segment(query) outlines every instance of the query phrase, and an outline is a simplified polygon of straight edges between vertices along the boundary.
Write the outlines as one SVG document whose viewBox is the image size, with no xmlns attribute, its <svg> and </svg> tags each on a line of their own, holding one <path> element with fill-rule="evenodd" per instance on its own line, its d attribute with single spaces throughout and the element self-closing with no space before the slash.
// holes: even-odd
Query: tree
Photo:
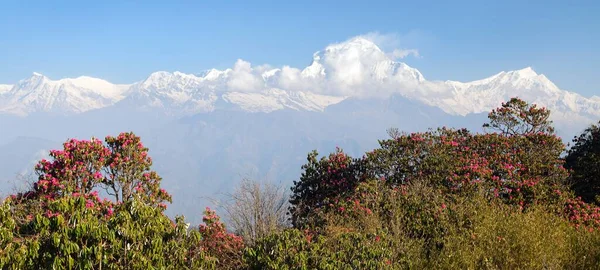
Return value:
<svg viewBox="0 0 600 270">
<path fill-rule="evenodd" d="M 580 196 L 583 200 L 589 203 L 595 203 L 600 205 L 600 180 L 600 121 L 597 125 L 592 125 L 586 129 L 583 133 L 573 139 L 574 144 L 567 152 L 565 167 L 571 171 L 571 186 L 576 195 Z"/>
<path fill-rule="evenodd" d="M 107 144 L 106 146 L 99 140 L 94 138 L 90 141 L 71 139 L 63 144 L 63 150 L 56 150 L 50 151 L 51 161 L 43 159 L 37 165 L 35 169 L 39 179 L 34 185 L 33 191 L 22 195 L 50 198 L 54 198 L 77 194 L 88 194 L 95 190 L 103 190 L 113 197 L 113 202 L 120 203 L 132 200 L 135 196 L 149 205 L 165 208 L 164 202 L 171 202 L 171 197 L 165 190 L 160 188 L 161 179 L 156 172 L 150 170 L 152 161 L 148 154 L 148 149 L 143 146 L 139 137 L 131 133 L 122 133 L 117 137 L 107 136 L 105 140 Z"/>
<path fill-rule="evenodd" d="M 215 268 L 215 259 L 201 249 L 203 233 L 199 230 L 188 232 L 183 218 L 178 217 L 175 223 L 164 214 L 164 203 L 171 200 L 170 195 L 160 187 L 161 178 L 150 169 L 151 161 L 147 154 L 147 150 L 133 133 L 122 133 L 117 137 L 107 136 L 105 145 L 99 140 L 69 140 L 63 144 L 63 150 L 50 151 L 51 160 L 41 160 L 36 167 L 38 178 L 31 190 L 10 196 L 0 206 L 0 269 L 144 269 L 154 268 L 169 269 Z M 101 198 L 99 193 L 104 190 L 110 198 Z"/>
<path fill-rule="evenodd" d="M 223 207 L 227 214 L 229 226 L 239 235 L 243 237 L 246 243 L 250 244 L 254 243 L 256 239 L 264 237 L 273 232 L 279 231 L 288 226 L 287 207 L 288 209 L 288 196 L 282 186 L 276 185 L 271 183 L 254 181 L 244 178 L 240 184 L 233 193 L 228 195 L 228 200 L 225 202 Z"/>
<path fill-rule="evenodd" d="M 308 163 L 302 166 L 303 171 L 299 180 L 295 181 L 291 189 L 291 194 L 289 211 L 293 226 L 300 227 L 314 225 L 319 223 L 318 213 L 320 209 L 325 208 L 338 200 L 348 192 L 352 192 L 359 183 L 364 180 L 364 165 L 362 159 L 354 159 L 338 148 L 335 153 L 331 153 L 328 157 L 323 157 L 317 160 L 318 152 L 312 151 L 307 158 Z"/>
<path fill-rule="evenodd" d="M 220 221 L 220 217 L 216 215 L 216 212 L 207 207 L 204 212 L 203 222 L 206 224 L 200 224 L 199 229 L 202 239 L 200 243 L 201 249 L 216 257 L 217 265 L 217 269 L 235 269 L 243 267 L 242 254 L 244 246 L 242 237 L 227 232 L 224 224 Z"/>
<path fill-rule="evenodd" d="M 504 103 L 503 101 L 502 106 L 491 111 L 488 115 L 490 122 L 483 125 L 484 128 L 489 128 L 500 131 L 501 134 L 506 135 L 521 135 L 539 132 L 553 134 L 554 130 L 551 119 L 549 121 L 550 111 L 545 108 L 538 108 L 536 104 L 531 105 L 520 99 L 515 97 Z"/>
<path fill-rule="evenodd" d="M 487 196 L 501 199 L 510 204 L 526 207 L 541 203 L 552 204 L 560 197 L 556 191 L 565 191 L 564 181 L 568 174 L 562 166 L 560 155 L 563 151 L 562 141 L 554 135 L 533 132 L 523 136 L 505 136 L 498 134 L 472 134 L 466 130 L 441 129 L 420 133 L 407 134 L 393 139 L 381 141 L 380 148 L 366 154 L 366 161 L 371 175 L 385 180 L 390 187 L 395 188 L 415 182 L 424 182 L 445 193 L 461 194 L 467 196 L 477 190 L 487 193 Z"/>
</svg>

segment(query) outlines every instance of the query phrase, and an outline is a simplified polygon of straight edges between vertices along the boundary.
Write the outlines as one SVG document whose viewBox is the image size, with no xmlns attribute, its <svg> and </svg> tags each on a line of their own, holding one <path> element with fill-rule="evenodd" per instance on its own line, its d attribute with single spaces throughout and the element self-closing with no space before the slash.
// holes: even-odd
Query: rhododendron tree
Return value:
<svg viewBox="0 0 600 270">
<path fill-rule="evenodd" d="M 469 194 L 477 189 L 486 191 L 490 197 L 500 198 L 511 204 L 525 206 L 540 202 L 556 202 L 561 192 L 565 190 L 564 180 L 568 176 L 560 159 L 562 144 L 559 138 L 548 134 L 529 134 L 525 136 L 502 136 L 498 134 L 473 135 L 465 130 L 452 130 L 443 128 L 438 130 L 404 135 L 392 140 L 381 141 L 381 148 L 366 154 L 369 167 L 377 177 L 385 178 L 391 187 L 418 181 L 424 181 L 448 193 Z"/>
<path fill-rule="evenodd" d="M 0 207 L 0 269 L 7 269 L 147 269 L 151 268 L 170 269 L 193 269 L 214 268 L 216 260 L 201 249 L 201 231 L 188 232 L 183 219 L 179 217 L 175 223 L 164 214 L 165 202 L 170 202 L 171 197 L 160 185 L 161 178 L 150 168 L 152 162 L 139 138 L 132 133 L 123 133 L 116 137 L 107 136 L 105 145 L 96 138 L 88 141 L 71 139 L 63 144 L 63 150 L 50 151 L 51 160 L 41 160 L 35 168 L 39 177 L 32 190 L 8 197 Z M 109 197 L 101 198 L 100 191 L 106 191 Z"/>
<path fill-rule="evenodd" d="M 199 230 L 202 240 L 200 245 L 203 250 L 216 257 L 217 261 L 217 265 L 219 269 L 230 269 L 240 267 L 243 265 L 242 258 L 242 252 L 244 247 L 243 238 L 241 237 L 227 232 L 225 225 L 220 220 L 220 218 L 215 211 L 207 207 L 204 212 L 203 222 L 206 223 L 199 226 Z"/>
<path fill-rule="evenodd" d="M 354 159 L 338 148 L 336 152 L 331 154 L 327 157 L 317 159 L 318 153 L 314 151 L 310 153 L 307 158 L 308 163 L 302 166 L 303 171 L 299 181 L 294 181 L 290 203 L 290 211 L 292 224 L 297 227 L 301 227 L 318 221 L 310 220 L 316 217 L 311 214 L 319 211 L 319 209 L 337 201 L 348 192 L 353 192 L 354 189 L 364 176 L 364 165 L 361 159 Z"/>
<path fill-rule="evenodd" d="M 488 115 L 490 122 L 483 125 L 483 127 L 499 131 L 504 135 L 521 135 L 533 133 L 548 133 L 550 134 L 554 132 L 554 128 L 550 119 L 549 121 L 550 111 L 544 107 L 538 108 L 536 104 L 530 104 L 518 98 L 514 97 L 507 102 L 503 102 L 501 107 L 492 110 Z"/>
<path fill-rule="evenodd" d="M 105 164 L 105 173 L 102 179 L 102 183 L 109 193 L 115 197 L 116 201 L 123 201 L 130 200 L 135 196 L 139 198 L 150 205 L 160 206 L 164 208 L 163 202 L 171 202 L 171 197 L 165 190 L 160 188 L 160 183 L 161 179 L 156 172 L 149 170 L 152 164 L 152 160 L 148 155 L 148 148 L 144 147 L 139 137 L 131 133 L 123 133 L 116 137 L 106 136 L 107 149 L 109 150 L 110 154 Z"/>
<path fill-rule="evenodd" d="M 36 203 L 40 201 L 52 200 L 67 196 L 88 196 L 93 195 L 88 204 L 94 204 L 99 190 L 105 190 L 112 198 L 111 202 L 118 203 L 131 200 L 135 197 L 146 204 L 165 208 L 164 202 L 171 202 L 171 197 L 165 190 L 160 188 L 161 179 L 156 172 L 150 170 L 153 160 L 147 155 L 148 149 L 143 146 L 139 137 L 131 133 L 122 133 L 117 137 L 108 136 L 105 140 L 108 145 L 104 145 L 99 139 L 83 140 L 70 139 L 63 144 L 63 150 L 56 150 L 50 151 L 51 160 L 41 160 L 35 168 L 38 178 L 31 191 L 15 195 L 20 200 Z"/>
</svg>

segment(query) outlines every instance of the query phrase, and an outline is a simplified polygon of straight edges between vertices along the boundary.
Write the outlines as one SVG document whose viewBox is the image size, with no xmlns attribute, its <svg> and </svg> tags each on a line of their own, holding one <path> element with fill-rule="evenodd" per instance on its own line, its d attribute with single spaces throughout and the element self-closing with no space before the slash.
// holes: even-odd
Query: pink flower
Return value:
<svg viewBox="0 0 600 270">
<path fill-rule="evenodd" d="M 94 206 L 94 205 L 93 201 L 89 200 L 86 200 L 86 208 L 93 208 Z"/>
</svg>

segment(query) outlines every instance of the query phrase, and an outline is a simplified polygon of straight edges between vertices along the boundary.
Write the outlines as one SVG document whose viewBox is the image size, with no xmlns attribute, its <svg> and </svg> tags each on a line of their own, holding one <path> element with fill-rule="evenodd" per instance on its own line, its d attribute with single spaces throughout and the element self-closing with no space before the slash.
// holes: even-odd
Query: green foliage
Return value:
<svg viewBox="0 0 600 270">
<path fill-rule="evenodd" d="M 362 192 L 371 191 L 379 195 L 361 197 L 361 205 L 371 205 L 372 212 L 360 211 L 359 207 L 341 210 L 333 208 L 326 215 L 325 229 L 314 231 L 293 229 L 264 238 L 246 250 L 245 258 L 251 269 L 489 269 L 594 269 L 600 266 L 600 247 L 597 242 L 600 236 L 598 231 L 575 227 L 568 220 L 542 205 L 533 206 L 524 211 L 497 198 L 489 200 L 482 192 L 464 196 L 441 193 L 437 190 L 420 182 L 410 183 L 395 190 L 387 188 L 377 179 L 360 184 L 356 191 Z"/>
<path fill-rule="evenodd" d="M 597 125 L 592 125 L 585 130 L 582 134 L 572 140 L 574 144 L 568 151 L 566 159 L 565 167 L 571 171 L 571 184 L 575 194 L 579 196 L 585 201 L 590 203 L 592 202 L 600 205 L 600 173 L 600 121 Z"/>
<path fill-rule="evenodd" d="M 258 241 L 255 246 L 246 250 L 245 257 L 250 269 L 402 269 L 401 264 L 393 264 L 395 250 L 382 236 L 357 232 L 345 232 L 311 237 L 310 234 L 296 229 L 291 229 L 283 232 L 266 237 Z"/>
<path fill-rule="evenodd" d="M 588 233 L 577 230 L 564 219 L 542 208 L 532 208 L 525 212 L 503 204 L 490 204 L 483 201 L 474 200 L 465 204 L 452 207 L 459 217 L 458 221 L 469 226 L 447 226 L 450 230 L 443 240 L 444 248 L 433 258 L 428 262 L 430 268 L 462 269 L 561 269 L 574 267 L 576 261 L 598 264 L 598 258 L 591 260 L 581 257 L 575 257 L 576 251 L 583 243 L 578 241 L 577 236 Z M 590 246 L 586 249 L 592 254 L 598 252 L 598 247 Z"/>
<path fill-rule="evenodd" d="M 210 261 L 201 253 L 185 257 L 178 254 L 185 254 L 194 243 L 199 244 L 198 232 L 190 233 L 176 226 L 163 214 L 161 209 L 148 206 L 135 200 L 118 205 L 113 216 L 109 218 L 101 217 L 85 206 L 85 200 L 81 197 L 77 198 L 65 197 L 52 202 L 50 209 L 56 209 L 58 213 L 70 213 L 49 216 L 38 214 L 15 231 L 9 244 L 4 247 L 0 261 L 3 269 L 97 269 L 101 267 L 105 269 L 121 269 L 125 268 L 140 269 L 166 268 L 175 269 L 194 269 L 198 266 L 211 266 Z M 7 210 L 8 202 L 3 210 Z M 194 261 L 189 261 L 191 257 Z"/>
</svg>

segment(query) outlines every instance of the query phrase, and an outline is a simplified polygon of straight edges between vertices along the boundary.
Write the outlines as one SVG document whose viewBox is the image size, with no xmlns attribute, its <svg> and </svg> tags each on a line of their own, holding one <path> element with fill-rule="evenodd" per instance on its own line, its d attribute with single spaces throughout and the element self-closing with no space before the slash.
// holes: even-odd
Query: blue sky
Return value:
<svg viewBox="0 0 600 270">
<path fill-rule="evenodd" d="M 427 79 L 467 81 L 486 77 L 503 70 L 512 70 L 531 66 L 539 73 L 545 74 L 561 88 L 581 93 L 586 96 L 600 95 L 598 80 L 600 71 L 600 1 L 311 1 L 41 1 L 7 0 L 0 3 L 0 83 L 12 83 L 29 76 L 35 71 L 55 79 L 85 75 L 103 78 L 116 83 L 129 83 L 143 79 L 152 72 L 160 70 L 194 73 L 211 68 L 229 68 L 240 58 L 255 64 L 288 65 L 301 68 L 311 63 L 313 53 L 332 43 L 372 32 L 395 35 L 399 41 L 398 47 L 417 49 L 422 57 L 408 57 L 402 60 L 421 71 Z"/>
</svg>

